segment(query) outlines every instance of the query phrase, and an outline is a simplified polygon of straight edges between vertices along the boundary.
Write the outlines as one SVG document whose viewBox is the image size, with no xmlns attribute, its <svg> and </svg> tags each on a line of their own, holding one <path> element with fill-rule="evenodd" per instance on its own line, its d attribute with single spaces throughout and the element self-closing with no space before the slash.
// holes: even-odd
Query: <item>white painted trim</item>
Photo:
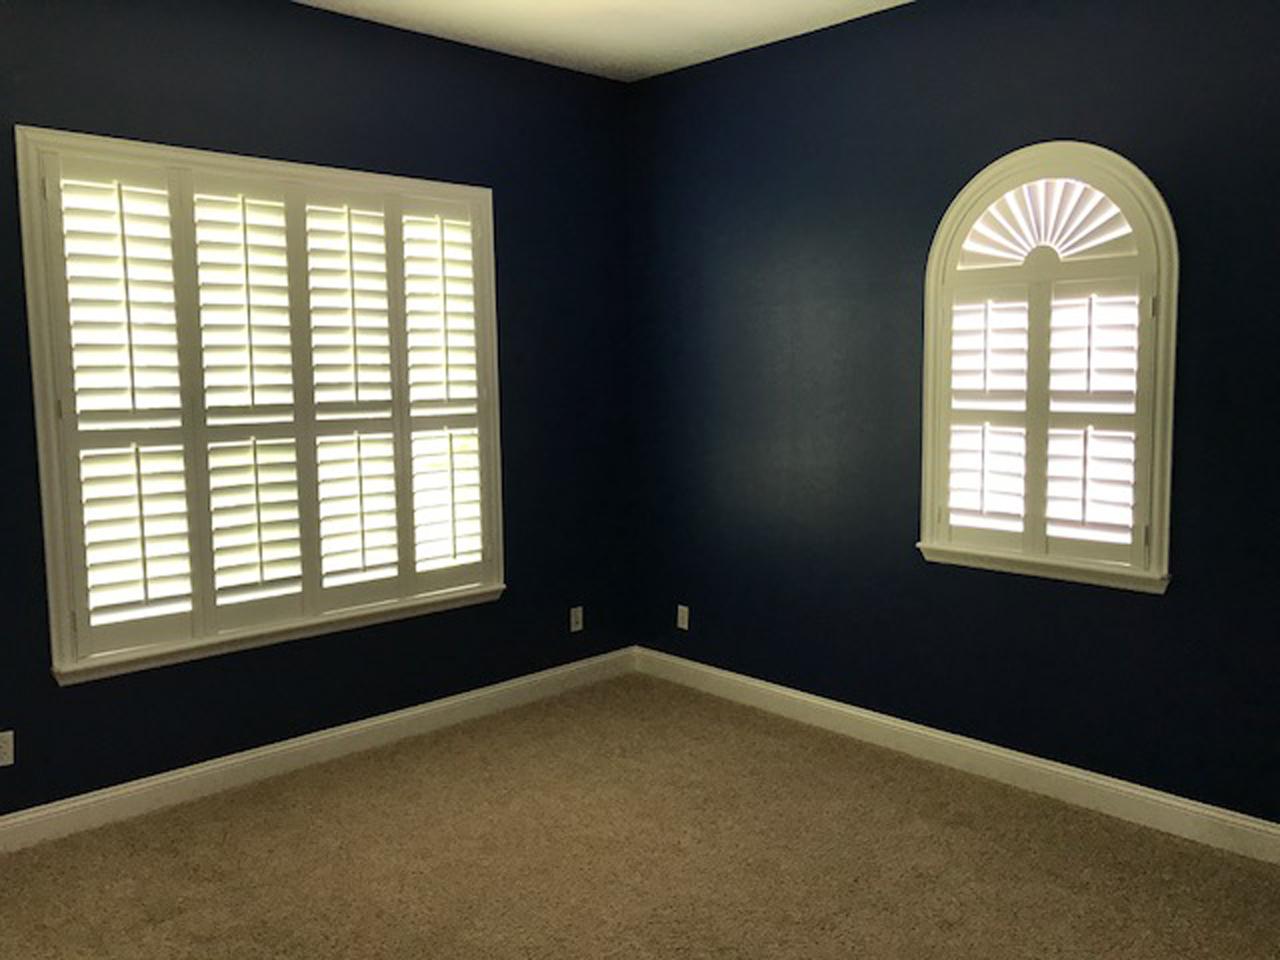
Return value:
<svg viewBox="0 0 1280 960">
<path fill-rule="evenodd" d="M 1099 812 L 1124 820 L 1259 860 L 1280 863 L 1280 824 L 1191 800 L 1085 770 L 939 730 L 645 648 L 636 649 L 638 671 L 807 724 Z"/>
<path fill-rule="evenodd" d="M 0 852 L 19 849 L 44 841 L 126 819 L 320 763 L 547 698 L 566 691 L 632 672 L 635 668 L 635 648 L 626 648 L 427 703 L 227 756 L 0 817 Z"/>
<path fill-rule="evenodd" d="M 1248 857 L 1280 864 L 1280 824 L 1246 815 L 914 723 L 639 646 L 634 646 L 417 706 L 235 754 L 0 817 L 0 853 L 140 815 L 525 704 L 614 677 L 639 672 L 781 716 Z"/>
<path fill-rule="evenodd" d="M 212 655 L 251 649 L 293 640 L 305 639 L 380 623 L 496 601 L 506 589 L 505 584 L 491 585 L 471 585 L 429 594 L 354 607 L 315 615 L 303 621 L 285 623 L 264 629 L 252 627 L 226 631 L 196 642 L 178 641 L 98 655 L 64 665 L 54 663 L 53 674 L 59 685 L 66 686 L 117 675 L 204 658 Z"/>
<path fill-rule="evenodd" d="M 1103 586 L 1154 594 L 1164 594 L 1168 587 L 1170 576 L 1137 571 L 1127 567 L 1109 566 L 1084 560 L 1078 561 L 1056 558 L 1050 561 L 1024 555 L 1007 554 L 994 550 L 985 551 L 946 544 L 916 544 L 925 560 L 933 562 Z"/>
</svg>

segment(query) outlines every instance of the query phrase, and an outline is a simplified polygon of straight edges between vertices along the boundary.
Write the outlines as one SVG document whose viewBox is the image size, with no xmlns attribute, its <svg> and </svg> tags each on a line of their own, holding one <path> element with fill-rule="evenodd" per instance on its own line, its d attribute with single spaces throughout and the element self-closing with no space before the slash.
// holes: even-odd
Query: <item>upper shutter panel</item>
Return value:
<svg viewBox="0 0 1280 960">
<path fill-rule="evenodd" d="M 195 195 L 196 239 L 206 405 L 210 424 L 285 421 L 292 419 L 292 369 L 285 213 L 283 203 L 236 196 Z"/>
<path fill-rule="evenodd" d="M 174 446 L 133 446 L 85 451 L 80 456 L 81 489 L 90 624 L 98 625 L 190 611 L 192 590 L 182 447 Z"/>
<path fill-rule="evenodd" d="M 308 205 L 306 224 L 315 397 L 319 419 L 390 416 L 392 385 L 384 216 L 380 211 Z"/>
<path fill-rule="evenodd" d="M 951 357 L 951 407 L 957 410 L 1026 411 L 1028 350 L 1028 306 L 1025 299 L 1003 298 L 960 302 L 953 307 Z"/>
<path fill-rule="evenodd" d="M 210 444 L 209 476 L 216 603 L 233 604 L 302 591 L 302 567 L 295 442 L 291 439 L 269 440 L 253 439 Z"/>
<path fill-rule="evenodd" d="M 394 443 L 392 434 L 358 433 L 317 438 L 322 586 L 330 587 L 397 576 L 398 568 Z"/>
<path fill-rule="evenodd" d="M 1133 292 L 1112 292 L 1103 288 L 1109 285 L 1096 285 L 1086 292 L 1080 284 L 1059 285 L 1052 302 L 1050 343 L 1050 408 L 1052 412 L 1134 414 L 1137 405 L 1140 308 L 1139 296 Z"/>
<path fill-rule="evenodd" d="M 477 397 L 477 352 L 472 227 L 467 221 L 435 216 L 406 215 L 403 219 L 405 297 L 409 352 L 409 385 L 412 415 L 475 413 Z"/>
<path fill-rule="evenodd" d="M 181 405 L 169 202 L 167 190 L 109 180 L 65 179 L 61 181 L 62 217 L 76 411 L 80 429 L 178 425 Z"/>
</svg>

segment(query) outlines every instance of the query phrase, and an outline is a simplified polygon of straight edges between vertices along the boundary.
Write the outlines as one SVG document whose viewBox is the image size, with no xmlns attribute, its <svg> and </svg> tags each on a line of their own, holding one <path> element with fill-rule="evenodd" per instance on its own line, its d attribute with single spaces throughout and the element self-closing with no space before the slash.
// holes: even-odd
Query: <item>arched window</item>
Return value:
<svg viewBox="0 0 1280 960">
<path fill-rule="evenodd" d="M 1020 149 L 983 170 L 956 198 L 941 222 L 930 254 L 926 285 L 921 553 L 929 560 L 1163 593 L 1168 583 L 1168 530 L 1177 277 L 1177 242 L 1167 207 L 1151 182 L 1127 160 L 1103 148 L 1081 143 L 1053 142 Z"/>
</svg>

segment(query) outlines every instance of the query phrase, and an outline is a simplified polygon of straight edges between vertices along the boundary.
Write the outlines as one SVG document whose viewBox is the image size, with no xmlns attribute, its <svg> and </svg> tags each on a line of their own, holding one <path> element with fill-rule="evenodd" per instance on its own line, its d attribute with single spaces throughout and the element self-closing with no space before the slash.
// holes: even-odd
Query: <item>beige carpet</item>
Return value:
<svg viewBox="0 0 1280 960">
<path fill-rule="evenodd" d="M 0 858 L 0 959 L 92 958 L 236 960 L 590 958 L 895 958 L 1241 960 L 1280 958 L 1280 868 L 1238 858 L 746 709 L 654 680 L 630 676 L 385 749 Z"/>
</svg>

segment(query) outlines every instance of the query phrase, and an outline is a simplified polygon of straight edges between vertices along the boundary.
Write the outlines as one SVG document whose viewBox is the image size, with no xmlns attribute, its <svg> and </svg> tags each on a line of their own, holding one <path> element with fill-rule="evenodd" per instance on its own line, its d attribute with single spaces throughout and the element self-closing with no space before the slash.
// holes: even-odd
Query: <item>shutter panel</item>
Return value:
<svg viewBox="0 0 1280 960">
<path fill-rule="evenodd" d="M 76 416 L 80 429 L 113 429 L 123 427 L 178 425 L 180 405 L 177 336 L 168 192 L 116 180 L 62 179 L 60 186 Z M 147 419 L 120 416 L 146 411 Z"/>
<path fill-rule="evenodd" d="M 391 433 L 356 433 L 347 435 L 319 437 L 317 443 L 322 584 L 325 588 L 396 576 L 398 572 L 394 445 Z"/>
<path fill-rule="evenodd" d="M 1027 183 L 1010 191 L 987 208 L 975 223 L 964 241 L 958 266 L 960 270 L 1018 265 L 1035 249 L 1042 246 L 1052 248 L 1063 261 L 1134 255 L 1137 251 L 1131 226 L 1118 206 L 1102 192 L 1079 180 L 1060 178 L 1046 178 Z"/>
<path fill-rule="evenodd" d="M 290 421 L 293 398 L 285 218 L 283 203 L 232 196 L 197 194 L 194 200 L 205 399 L 210 424 Z"/>
<path fill-rule="evenodd" d="M 301 546 L 295 442 L 291 439 L 271 440 L 253 439 L 209 444 L 209 474 L 216 602 L 220 605 L 298 593 L 302 590 Z"/>
<path fill-rule="evenodd" d="M 79 457 L 90 624 L 99 625 L 191 610 L 192 590 L 182 447 L 177 446 L 132 446 L 84 451 Z"/>
<path fill-rule="evenodd" d="M 1090 426 L 1082 429 L 1050 429 L 1048 444 L 1047 532 L 1050 537 L 1120 544 L 1132 544 L 1134 518 L 1136 437 L 1133 431 L 1100 430 Z"/>
<path fill-rule="evenodd" d="M 477 376 L 475 297 L 471 224 L 463 220 L 407 215 L 403 217 L 405 298 L 409 351 L 409 385 L 412 415 L 476 412 Z"/>
<path fill-rule="evenodd" d="M 1091 292 L 1078 295 L 1056 295 L 1052 303 L 1050 345 L 1050 412 L 1071 412 L 1132 414 L 1136 412 L 1138 359 L 1139 297 L 1133 293 L 1113 296 Z"/>
<path fill-rule="evenodd" d="M 315 397 L 319 419 L 335 419 L 355 416 L 386 417 L 391 413 L 391 361 L 384 220 L 381 212 L 339 207 L 308 205 L 306 225 Z"/>
<path fill-rule="evenodd" d="M 988 424 L 974 425 L 952 425 L 950 435 L 949 494 L 950 522 L 953 526 L 978 528 L 1018 533 L 1023 530 L 1026 463 L 1026 430 L 1021 427 L 999 427 Z"/>
<path fill-rule="evenodd" d="M 1025 300 L 989 299 L 981 302 L 960 302 L 953 307 L 951 358 L 951 406 L 957 410 L 1026 411 L 1028 348 L 1028 306 Z"/>
<path fill-rule="evenodd" d="M 447 429 L 417 432 L 413 435 L 412 458 L 416 570 L 420 572 L 478 562 L 482 560 L 481 489 L 479 439 L 476 429 Z"/>
</svg>

